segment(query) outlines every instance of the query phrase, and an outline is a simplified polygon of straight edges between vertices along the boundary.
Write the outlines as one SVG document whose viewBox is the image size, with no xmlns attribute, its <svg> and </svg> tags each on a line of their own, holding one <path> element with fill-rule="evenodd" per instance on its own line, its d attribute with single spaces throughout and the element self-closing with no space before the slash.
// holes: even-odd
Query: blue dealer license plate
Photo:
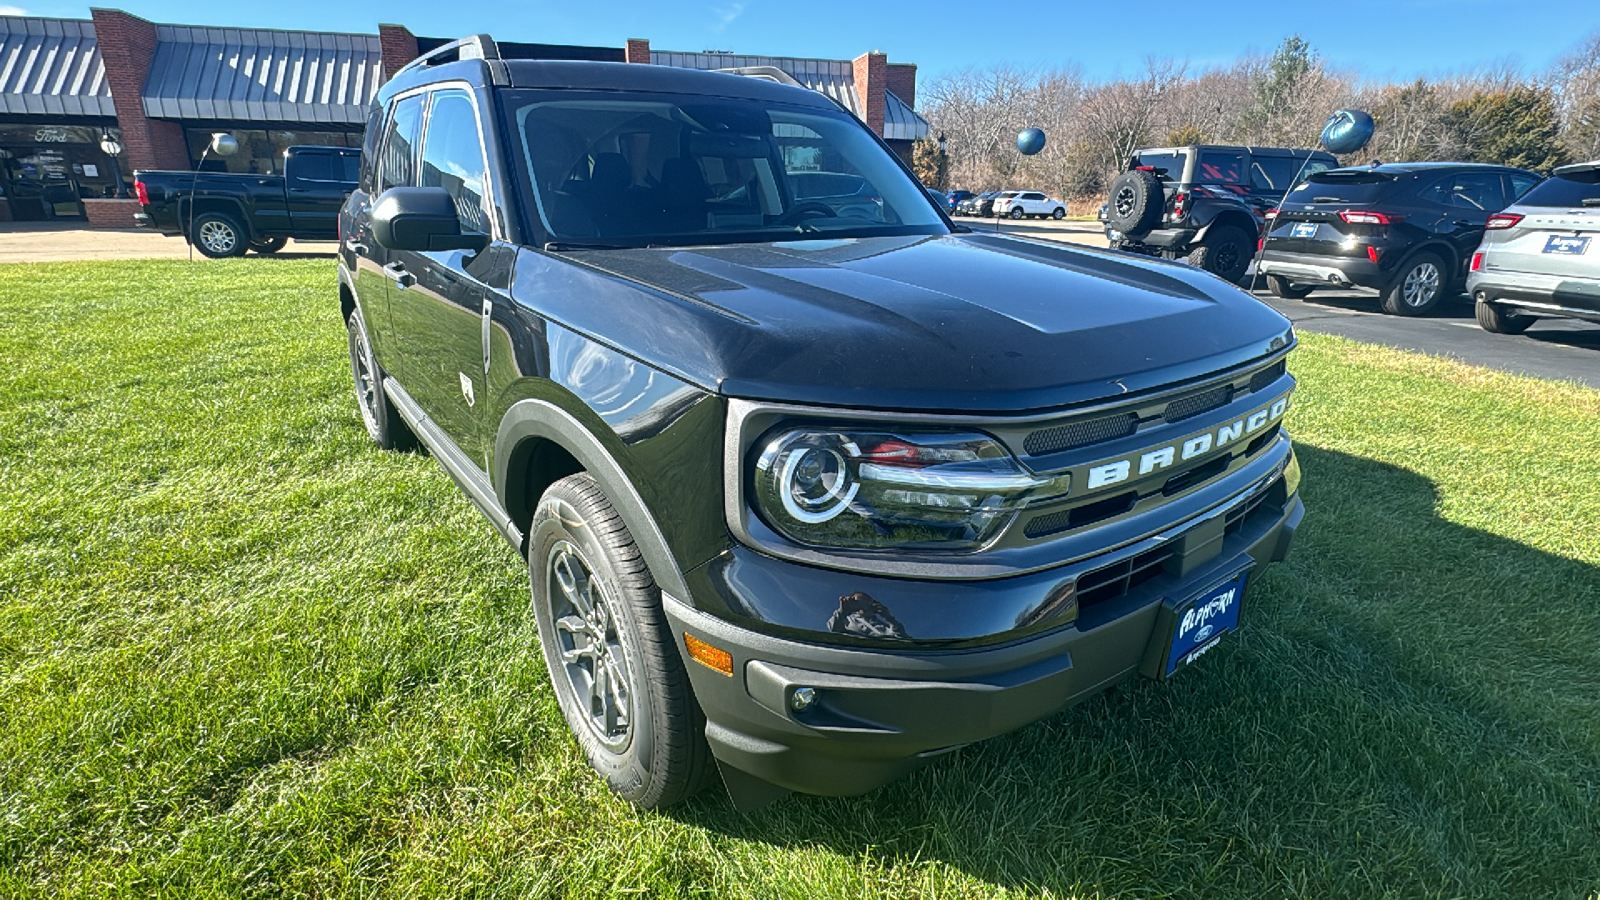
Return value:
<svg viewBox="0 0 1600 900">
<path fill-rule="evenodd" d="M 1298 238 L 1310 238 L 1316 236 L 1318 227 L 1316 223 L 1296 223 L 1292 226 L 1291 233 L 1291 237 Z"/>
<path fill-rule="evenodd" d="M 1238 630 L 1241 606 L 1248 575 L 1246 571 L 1196 597 L 1177 610 L 1173 635 L 1165 665 L 1164 674 L 1170 676 L 1180 667 L 1185 666 L 1213 648 L 1227 632 Z"/>
<path fill-rule="evenodd" d="M 1585 236 L 1574 236 L 1550 235 L 1542 252 L 1549 254 L 1574 255 L 1581 255 L 1585 253 L 1590 243 L 1590 238 Z"/>
</svg>

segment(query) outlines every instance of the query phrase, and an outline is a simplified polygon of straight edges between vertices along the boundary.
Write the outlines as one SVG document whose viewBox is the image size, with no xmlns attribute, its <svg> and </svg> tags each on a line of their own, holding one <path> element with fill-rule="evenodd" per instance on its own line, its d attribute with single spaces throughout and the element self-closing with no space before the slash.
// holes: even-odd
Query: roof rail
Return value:
<svg viewBox="0 0 1600 900">
<path fill-rule="evenodd" d="M 497 44 L 493 38 L 487 34 L 476 34 L 446 43 L 415 58 L 390 77 L 397 77 L 402 73 L 415 69 L 449 62 L 476 59 L 497 61 L 501 59 Z"/>
<path fill-rule="evenodd" d="M 714 71 L 742 75 L 775 82 L 797 87 L 804 87 L 803 84 L 781 69 L 773 66 L 750 66 L 746 67 L 721 68 Z"/>
</svg>

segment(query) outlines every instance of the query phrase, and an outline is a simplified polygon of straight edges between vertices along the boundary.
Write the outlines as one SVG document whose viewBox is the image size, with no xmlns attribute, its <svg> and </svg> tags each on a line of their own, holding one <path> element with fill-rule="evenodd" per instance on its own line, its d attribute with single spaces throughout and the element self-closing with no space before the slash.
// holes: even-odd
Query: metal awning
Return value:
<svg viewBox="0 0 1600 900">
<path fill-rule="evenodd" d="M 891 91 L 886 91 L 886 103 L 884 133 L 883 137 L 887 140 L 917 140 L 927 136 L 931 130 L 930 123 L 906 104 Z"/>
<path fill-rule="evenodd" d="M 92 21 L 0 16 L 0 114 L 75 116 L 115 116 L 115 112 Z"/>
<path fill-rule="evenodd" d="M 824 94 L 859 116 L 861 111 L 859 98 L 855 89 L 853 64 L 849 61 L 740 55 L 728 53 L 688 53 L 651 51 L 651 64 L 705 70 L 757 69 L 769 67 L 779 69 L 801 85 Z"/>
<path fill-rule="evenodd" d="M 211 28 L 159 25 L 157 48 L 142 95 L 146 114 L 158 118 L 364 125 L 369 107 L 383 81 L 380 39 L 375 35 Z"/>
</svg>

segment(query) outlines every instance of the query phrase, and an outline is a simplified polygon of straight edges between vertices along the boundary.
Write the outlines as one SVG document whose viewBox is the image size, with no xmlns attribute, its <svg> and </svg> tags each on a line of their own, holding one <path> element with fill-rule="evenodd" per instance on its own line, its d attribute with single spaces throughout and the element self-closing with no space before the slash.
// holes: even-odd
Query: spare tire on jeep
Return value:
<svg viewBox="0 0 1600 900">
<path fill-rule="evenodd" d="M 1107 221 L 1110 227 L 1125 234 L 1139 235 L 1152 230 L 1159 222 L 1165 203 L 1164 191 L 1159 180 L 1152 172 L 1136 169 L 1123 172 L 1111 184 L 1106 211 Z"/>
</svg>

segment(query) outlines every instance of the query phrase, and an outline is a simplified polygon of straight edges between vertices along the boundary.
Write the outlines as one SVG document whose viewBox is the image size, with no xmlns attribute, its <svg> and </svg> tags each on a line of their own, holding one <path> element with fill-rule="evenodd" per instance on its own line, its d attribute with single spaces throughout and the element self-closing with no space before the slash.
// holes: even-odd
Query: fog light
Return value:
<svg viewBox="0 0 1600 900">
<path fill-rule="evenodd" d="M 803 712 L 814 706 L 818 698 L 817 692 L 814 688 L 807 686 L 797 687 L 791 694 L 790 705 L 795 712 Z"/>
</svg>

